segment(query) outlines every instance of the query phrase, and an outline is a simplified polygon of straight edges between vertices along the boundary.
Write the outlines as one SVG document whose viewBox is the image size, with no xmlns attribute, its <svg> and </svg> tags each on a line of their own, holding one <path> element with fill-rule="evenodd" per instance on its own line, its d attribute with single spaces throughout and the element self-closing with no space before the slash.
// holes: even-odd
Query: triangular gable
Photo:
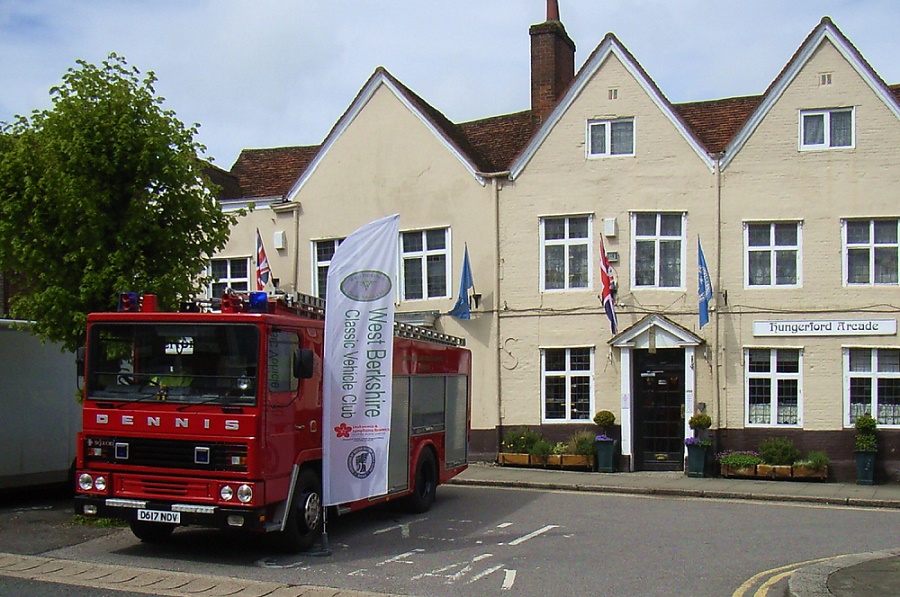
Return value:
<svg viewBox="0 0 900 597">
<path fill-rule="evenodd" d="M 831 42 L 837 50 L 898 119 L 900 119 L 900 106 L 896 97 L 885 83 L 876 73 L 855 47 L 834 24 L 829 17 L 824 17 L 803 43 L 782 71 L 770 85 L 759 105 L 725 149 L 725 154 L 720 167 L 725 168 L 740 150 L 811 58 L 815 52 L 826 40 Z"/>
<path fill-rule="evenodd" d="M 580 70 L 566 92 L 543 123 L 529 143 L 510 167 L 510 179 L 517 178 L 533 156 L 544 142 L 561 118 L 581 93 L 593 76 L 602 66 L 611 55 L 616 56 L 660 110 L 684 138 L 698 156 L 712 172 L 715 167 L 715 163 L 706 150 L 661 91 L 640 65 L 612 33 L 608 33 L 602 42 L 594 51 Z"/>
<path fill-rule="evenodd" d="M 454 126 L 447 120 L 443 128 L 434 116 L 440 116 L 439 112 L 430 107 L 393 77 L 382 67 L 378 67 L 348 108 L 332 129 L 314 158 L 287 194 L 287 200 L 293 201 L 296 195 L 343 133 L 362 111 L 380 88 L 384 87 L 391 91 L 404 106 L 421 121 L 460 162 L 480 184 L 485 185 L 485 179 L 474 162 L 460 147 L 446 128 Z"/>
<path fill-rule="evenodd" d="M 686 328 L 661 315 L 655 314 L 646 316 L 636 323 L 610 339 L 608 343 L 615 347 L 622 348 L 642 348 L 647 346 L 649 336 L 652 329 L 655 336 L 655 345 L 661 348 L 666 347 L 675 347 L 696 346 L 702 344 L 704 340 Z"/>
</svg>

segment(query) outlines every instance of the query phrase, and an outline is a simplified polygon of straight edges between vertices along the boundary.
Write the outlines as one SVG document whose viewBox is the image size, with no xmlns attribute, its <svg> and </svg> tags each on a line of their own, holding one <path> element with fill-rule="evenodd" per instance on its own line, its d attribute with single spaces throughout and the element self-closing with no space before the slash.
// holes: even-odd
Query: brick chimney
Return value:
<svg viewBox="0 0 900 597">
<path fill-rule="evenodd" d="M 537 123 L 542 122 L 549 114 L 574 78 L 574 65 L 575 45 L 566 32 L 559 18 L 558 0 L 547 0 L 547 18 L 546 22 L 530 26 L 529 32 L 531 37 L 531 103 L 532 119 Z"/>
</svg>

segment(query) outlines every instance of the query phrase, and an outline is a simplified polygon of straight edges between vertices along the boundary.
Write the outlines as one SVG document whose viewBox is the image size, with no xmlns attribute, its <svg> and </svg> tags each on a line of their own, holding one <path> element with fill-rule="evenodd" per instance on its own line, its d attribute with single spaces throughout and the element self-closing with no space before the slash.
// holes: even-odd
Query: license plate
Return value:
<svg viewBox="0 0 900 597">
<path fill-rule="evenodd" d="M 174 524 L 180 524 L 180 512 L 162 511 L 155 510 L 139 509 L 137 512 L 137 520 L 140 521 L 165 523 Z"/>
</svg>

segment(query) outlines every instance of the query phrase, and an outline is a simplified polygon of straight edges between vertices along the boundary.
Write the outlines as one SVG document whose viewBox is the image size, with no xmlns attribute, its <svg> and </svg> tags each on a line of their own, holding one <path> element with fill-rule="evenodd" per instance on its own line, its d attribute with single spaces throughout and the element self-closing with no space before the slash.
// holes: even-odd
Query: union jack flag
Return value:
<svg viewBox="0 0 900 597">
<path fill-rule="evenodd" d="M 601 286 L 601 300 L 605 311 L 611 325 L 611 331 L 614 336 L 617 332 L 617 320 L 614 308 L 615 307 L 612 292 L 612 286 L 614 278 L 613 272 L 606 254 L 602 238 L 601 237 L 599 247 Z"/>
<path fill-rule="evenodd" d="M 271 272 L 259 230 L 257 228 L 256 243 L 256 287 L 258 291 L 263 291 L 270 280 Z"/>
</svg>

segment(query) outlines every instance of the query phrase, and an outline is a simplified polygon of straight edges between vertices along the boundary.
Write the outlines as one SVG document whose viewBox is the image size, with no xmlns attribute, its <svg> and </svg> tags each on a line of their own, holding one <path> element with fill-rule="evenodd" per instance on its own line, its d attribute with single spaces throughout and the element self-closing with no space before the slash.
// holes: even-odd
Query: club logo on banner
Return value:
<svg viewBox="0 0 900 597">
<path fill-rule="evenodd" d="M 347 237 L 337 248 L 329 266 L 326 297 L 323 417 L 326 431 L 323 437 L 323 496 L 326 507 L 386 494 L 388 489 L 387 472 L 392 400 L 393 327 L 394 317 L 394 282 L 397 278 L 399 215 L 393 215 L 368 224 Z"/>
</svg>

